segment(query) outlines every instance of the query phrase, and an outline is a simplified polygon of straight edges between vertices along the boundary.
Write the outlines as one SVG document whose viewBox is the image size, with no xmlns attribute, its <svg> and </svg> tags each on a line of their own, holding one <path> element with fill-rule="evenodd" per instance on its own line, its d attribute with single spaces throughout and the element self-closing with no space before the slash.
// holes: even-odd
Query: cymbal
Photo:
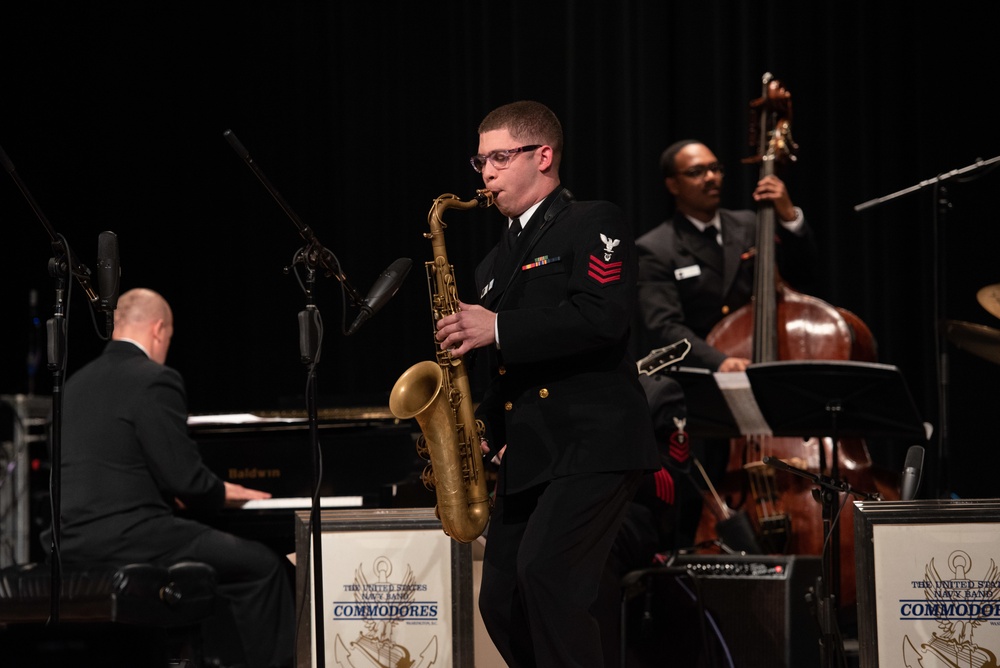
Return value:
<svg viewBox="0 0 1000 668">
<path fill-rule="evenodd" d="M 962 321 L 947 321 L 946 326 L 946 336 L 960 349 L 965 350 L 989 361 L 1000 364 L 1000 330 L 986 326 Z"/>
<path fill-rule="evenodd" d="M 981 288 L 977 293 L 977 300 L 988 312 L 1000 319 L 1000 284 L 992 284 Z"/>
</svg>

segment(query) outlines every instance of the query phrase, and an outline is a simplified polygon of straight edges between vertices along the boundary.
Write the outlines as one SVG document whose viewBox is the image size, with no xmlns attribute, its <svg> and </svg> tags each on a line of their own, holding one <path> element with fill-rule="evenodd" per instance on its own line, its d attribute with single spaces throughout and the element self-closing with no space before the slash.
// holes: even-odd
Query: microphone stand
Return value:
<svg viewBox="0 0 1000 668">
<path fill-rule="evenodd" d="M 310 255 L 303 248 L 297 255 L 305 261 L 307 272 L 305 285 L 306 307 L 299 315 L 301 361 L 307 365 L 307 382 L 306 401 L 312 457 L 311 461 L 313 490 L 310 512 L 310 523 L 312 542 L 313 574 L 313 591 L 316 631 L 315 646 L 318 666 L 322 668 L 325 664 L 325 623 L 323 609 L 324 592 L 322 569 L 321 519 L 320 510 L 322 467 L 322 454 L 318 434 L 317 383 L 316 367 L 319 361 L 322 347 L 322 323 L 319 312 L 313 301 L 316 270 L 314 265 L 304 260 Z"/>
<path fill-rule="evenodd" d="M 859 212 L 868 209 L 909 193 L 918 191 L 928 186 L 936 184 L 954 177 L 962 176 L 966 174 L 994 164 L 1000 161 L 1000 155 L 986 160 L 980 159 L 970 165 L 945 173 L 933 178 L 924 180 L 914 185 L 896 192 L 864 202 L 855 206 L 854 211 Z"/>
<path fill-rule="evenodd" d="M 937 451 L 938 479 L 934 496 L 940 497 L 950 486 L 950 477 L 947 467 L 949 459 L 949 389 L 947 347 L 943 341 L 945 328 L 940 316 L 945 310 L 945 283 L 940 267 L 945 266 L 944 244 L 940 237 L 940 223 L 935 230 L 937 237 L 934 273 L 937 293 L 935 303 L 935 356 L 937 360 L 936 372 L 938 385 L 939 409 L 938 447 Z M 944 222 L 948 211 L 951 207 L 946 188 L 942 183 L 950 179 L 977 171 L 1000 162 L 1000 155 L 986 160 L 980 159 L 969 165 L 920 182 L 902 190 L 858 204 L 853 208 L 857 213 L 929 186 L 935 186 L 936 197 L 935 222 Z"/>
<path fill-rule="evenodd" d="M 765 456 L 762 460 L 764 464 L 802 477 L 812 481 L 820 488 L 815 491 L 823 507 L 824 543 L 825 547 L 821 556 L 822 568 L 811 597 L 820 630 L 821 664 L 823 668 L 834 666 L 846 668 L 846 658 L 842 638 L 837 621 L 837 611 L 835 598 L 828 589 L 839 581 L 839 574 L 836 568 L 831 569 L 831 564 L 836 564 L 837 553 L 830 557 L 831 545 L 836 543 L 837 535 L 834 522 L 834 512 L 842 493 L 850 494 L 868 500 L 881 500 L 881 495 L 855 491 L 847 481 L 837 479 L 835 466 L 833 476 L 817 474 L 792 466 L 775 457 Z M 836 448 L 837 435 L 832 438 Z M 820 453 L 824 447 L 820 442 Z M 834 461 L 838 458 L 834 450 Z"/>
<path fill-rule="evenodd" d="M 334 255 L 323 247 L 310 227 L 303 222 L 274 187 L 253 160 L 248 151 L 230 130 L 226 130 L 223 134 L 234 150 L 244 161 L 253 172 L 286 214 L 296 226 L 300 234 L 308 243 L 303 254 L 304 261 L 308 264 L 321 266 L 327 270 L 327 275 L 335 277 L 350 297 L 353 304 L 359 307 L 363 304 L 363 299 L 348 281 L 341 269 L 339 263 Z"/>
<path fill-rule="evenodd" d="M 325 623 L 323 610 L 322 553 L 321 541 L 320 488 L 322 473 L 322 456 L 318 435 L 316 367 L 320 359 L 322 336 L 322 321 L 313 299 L 316 269 L 323 266 L 329 276 L 334 276 L 355 305 L 360 307 L 364 301 L 347 280 L 335 255 L 323 246 L 309 226 L 301 220 L 254 162 L 247 150 L 229 129 L 222 133 L 234 150 L 250 168 L 297 228 L 307 245 L 296 253 L 292 266 L 301 263 L 306 267 L 307 276 L 304 288 L 306 295 L 306 307 L 299 314 L 301 361 L 308 365 L 306 401 L 312 457 L 312 472 L 313 494 L 310 515 L 310 523 L 312 542 L 314 615 L 315 619 L 315 646 L 317 667 L 325 667 Z"/>
<path fill-rule="evenodd" d="M 55 300 L 52 317 L 46 322 L 47 336 L 47 366 L 52 376 L 52 414 L 50 430 L 50 502 L 52 516 L 50 550 L 50 624 L 59 623 L 59 606 L 61 587 L 60 525 L 61 521 L 61 467 L 63 396 L 63 383 L 65 376 L 67 341 L 67 325 L 65 304 L 69 303 L 69 288 L 67 281 L 70 271 L 84 291 L 93 308 L 100 303 L 100 298 L 91 286 L 89 269 L 75 258 L 64 237 L 57 233 L 16 171 L 15 167 L 1 146 L 0 162 L 13 179 L 49 235 L 54 255 L 48 262 L 48 272 L 55 280 Z M 99 335 L 104 341 L 109 338 L 113 321 L 109 317 L 110 327 L 104 336 Z"/>
</svg>

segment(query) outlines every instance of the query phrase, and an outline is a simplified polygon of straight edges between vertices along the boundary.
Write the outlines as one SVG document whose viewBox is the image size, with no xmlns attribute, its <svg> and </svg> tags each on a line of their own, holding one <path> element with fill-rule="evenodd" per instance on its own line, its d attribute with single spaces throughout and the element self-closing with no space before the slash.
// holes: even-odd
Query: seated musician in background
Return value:
<svg viewBox="0 0 1000 668">
<path fill-rule="evenodd" d="M 675 215 L 637 239 L 639 258 L 639 358 L 654 349 L 687 339 L 692 348 L 680 364 L 722 372 L 744 371 L 750 363 L 750 359 L 729 356 L 705 342 L 710 330 L 726 316 L 750 302 L 753 297 L 757 212 L 721 208 L 724 166 L 706 145 L 692 138 L 673 143 L 662 152 L 661 163 L 665 186 L 675 199 Z M 729 454 L 728 441 L 709 448 L 699 439 L 689 440 L 685 431 L 686 409 L 680 385 L 666 373 L 640 376 L 649 401 L 664 468 L 658 479 L 646 480 L 637 498 L 648 498 L 652 510 L 677 514 L 676 518 L 656 520 L 654 526 L 676 529 L 669 549 L 693 546 L 701 511 L 702 486 L 699 471 L 691 471 L 691 454 L 701 461 L 713 480 L 725 472 Z M 783 181 L 772 174 L 759 180 L 753 193 L 754 201 L 774 207 L 776 224 L 776 257 L 781 277 L 794 287 L 815 279 L 818 254 L 813 234 L 799 208 L 794 206 Z"/>
<path fill-rule="evenodd" d="M 173 313 L 163 297 L 148 289 L 132 289 L 121 296 L 117 306 L 113 336 L 101 356 L 87 364 L 67 381 L 64 398 L 60 553 L 63 562 L 148 562 L 168 565 L 183 561 L 200 561 L 215 568 L 219 592 L 228 603 L 239 636 L 236 645 L 244 654 L 218 657 L 224 665 L 237 664 L 262 668 L 293 665 L 294 607 L 287 569 L 281 558 L 265 546 L 174 515 L 174 508 L 215 510 L 227 503 L 270 497 L 265 493 L 222 481 L 203 464 L 196 443 L 188 436 L 186 396 L 180 373 L 164 365 L 173 332 Z M 218 637 L 223 623 L 218 621 L 204 632 L 206 654 L 230 650 L 234 644 Z"/>
</svg>

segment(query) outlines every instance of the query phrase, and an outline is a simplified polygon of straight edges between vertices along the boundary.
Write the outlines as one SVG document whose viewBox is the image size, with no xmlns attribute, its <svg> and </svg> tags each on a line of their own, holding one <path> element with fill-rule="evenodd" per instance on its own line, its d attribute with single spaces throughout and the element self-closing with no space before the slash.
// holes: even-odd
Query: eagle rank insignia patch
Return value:
<svg viewBox="0 0 1000 668">
<path fill-rule="evenodd" d="M 621 261 L 611 262 L 615 248 L 620 244 L 620 239 L 611 239 L 603 233 L 599 235 L 604 246 L 603 255 L 603 259 L 592 253 L 589 258 L 588 275 L 597 282 L 601 284 L 607 284 L 619 281 L 621 278 L 621 271 L 622 265 Z"/>
</svg>

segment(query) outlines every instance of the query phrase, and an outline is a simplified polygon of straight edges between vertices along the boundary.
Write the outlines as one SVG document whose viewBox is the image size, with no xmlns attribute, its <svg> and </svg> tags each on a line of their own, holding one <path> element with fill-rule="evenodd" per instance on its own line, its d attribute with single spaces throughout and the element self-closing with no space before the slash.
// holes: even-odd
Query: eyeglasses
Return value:
<svg viewBox="0 0 1000 668">
<path fill-rule="evenodd" d="M 486 154 L 479 154 L 475 155 L 470 158 L 470 163 L 475 171 L 480 174 L 485 167 L 488 160 L 496 169 L 503 169 L 507 168 L 512 157 L 519 153 L 534 150 L 539 148 L 543 145 L 528 145 L 520 147 L 506 150 L 496 150 Z"/>
<path fill-rule="evenodd" d="M 699 165 L 691 167 L 681 171 L 684 176 L 694 179 L 702 178 L 704 176 L 710 171 L 720 174 L 724 174 L 724 167 L 722 163 L 718 162 L 714 162 L 706 165 Z"/>
</svg>

